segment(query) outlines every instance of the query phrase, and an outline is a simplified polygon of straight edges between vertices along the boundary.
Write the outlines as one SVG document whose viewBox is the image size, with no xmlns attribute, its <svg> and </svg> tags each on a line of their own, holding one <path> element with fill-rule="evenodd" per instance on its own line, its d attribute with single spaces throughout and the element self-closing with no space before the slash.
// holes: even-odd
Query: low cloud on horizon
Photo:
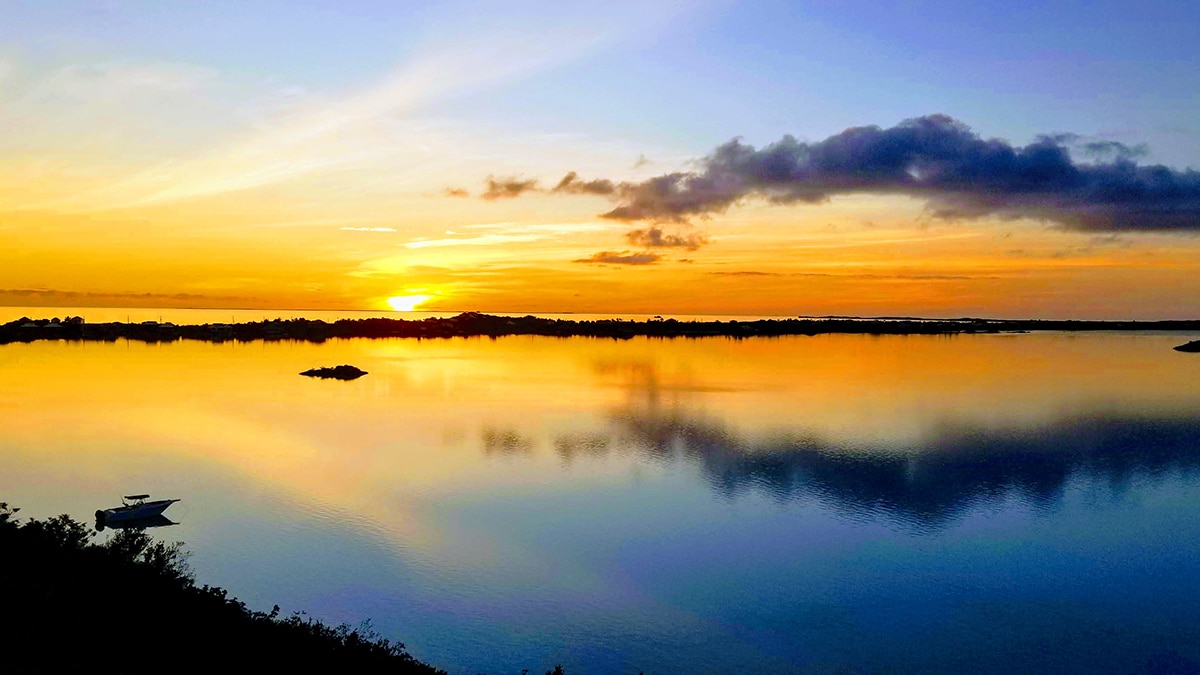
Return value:
<svg viewBox="0 0 1200 675">
<path fill-rule="evenodd" d="M 29 299 L 46 300 L 109 300 L 113 299 L 124 300 L 206 301 L 245 301 L 248 297 L 183 293 L 157 293 L 145 292 L 141 293 L 119 292 L 87 292 L 40 288 L 20 288 L 16 289 L 0 289 L 0 296 Z"/>
<path fill-rule="evenodd" d="M 633 252 L 625 251 L 619 252 L 605 251 L 596 253 L 587 258 L 576 259 L 572 262 L 580 263 L 603 264 L 640 265 L 654 264 L 660 260 L 662 256 L 658 254 L 647 252 Z"/>
</svg>

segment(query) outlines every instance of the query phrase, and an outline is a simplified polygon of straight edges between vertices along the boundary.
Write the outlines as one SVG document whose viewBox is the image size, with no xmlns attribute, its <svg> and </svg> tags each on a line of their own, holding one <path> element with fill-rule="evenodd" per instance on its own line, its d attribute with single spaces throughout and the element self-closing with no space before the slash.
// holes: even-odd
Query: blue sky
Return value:
<svg viewBox="0 0 1200 675">
<path fill-rule="evenodd" d="M 573 26 L 606 23 L 617 36 L 594 48 L 481 91 L 430 105 L 426 114 L 491 122 L 506 127 L 618 136 L 700 153 L 736 135 L 761 143 L 787 133 L 815 140 L 857 124 L 889 125 L 909 117 L 941 111 L 966 121 L 982 133 L 1024 142 L 1039 132 L 1064 131 L 1151 142 L 1152 157 L 1176 166 L 1195 165 L 1200 149 L 1194 114 L 1200 106 L 1200 47 L 1193 36 L 1200 14 L 1197 3 L 1055 2 L 1032 8 L 1005 2 L 913 2 L 896 5 L 868 2 L 708 2 L 645 11 L 638 3 L 447 3 L 113 2 L 4 3 L 0 48 L 29 74 L 67 63 L 87 61 L 166 61 L 212 68 L 247 89 L 289 85 L 332 94 L 364 86 L 423 51 L 488 33 L 507 32 L 533 44 Z"/>
</svg>

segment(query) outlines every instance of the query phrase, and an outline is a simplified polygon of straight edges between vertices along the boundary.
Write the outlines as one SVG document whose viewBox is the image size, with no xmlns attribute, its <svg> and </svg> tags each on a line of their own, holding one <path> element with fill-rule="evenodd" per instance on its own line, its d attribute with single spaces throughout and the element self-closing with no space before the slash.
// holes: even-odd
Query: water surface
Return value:
<svg viewBox="0 0 1200 675">
<path fill-rule="evenodd" d="M 0 496 L 35 518 L 65 512 L 83 518 L 132 491 L 184 498 L 167 513 L 180 524 L 157 533 L 188 542 L 196 575 L 264 610 L 274 603 L 336 622 L 371 618 L 376 629 L 404 641 L 415 655 L 455 672 L 518 672 L 562 663 L 573 673 L 612 672 L 1043 671 L 1186 671 L 1200 659 L 1200 370 L 1200 357 L 1170 350 L 1187 336 L 1030 334 L 935 337 L 826 336 L 743 340 L 608 340 L 532 338 L 241 343 L 35 343 L 0 346 Z M 371 372 L 354 382 L 309 380 L 298 371 L 344 362 Z"/>
</svg>

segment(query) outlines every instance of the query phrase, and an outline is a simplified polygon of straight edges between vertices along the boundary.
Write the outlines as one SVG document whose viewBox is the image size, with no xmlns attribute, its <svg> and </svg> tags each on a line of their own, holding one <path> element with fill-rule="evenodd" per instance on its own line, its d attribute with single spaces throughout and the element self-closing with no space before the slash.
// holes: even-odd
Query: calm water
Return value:
<svg viewBox="0 0 1200 675">
<path fill-rule="evenodd" d="M 828 336 L 769 340 L 601 340 L 529 338 L 303 343 L 37 343 L 0 346 L 0 497 L 36 518 L 66 512 L 84 520 L 130 491 L 184 498 L 167 512 L 179 525 L 155 532 L 188 543 L 198 580 L 223 586 L 256 608 L 298 610 L 335 622 L 370 618 L 381 633 L 403 640 L 414 654 L 456 673 L 540 671 L 561 662 L 573 673 L 898 671 L 1187 672 L 1200 661 L 1200 357 L 1171 351 L 1186 335 L 1036 335 L 911 337 Z M 309 380 L 300 369 L 354 363 L 372 374 L 353 382 Z"/>
</svg>

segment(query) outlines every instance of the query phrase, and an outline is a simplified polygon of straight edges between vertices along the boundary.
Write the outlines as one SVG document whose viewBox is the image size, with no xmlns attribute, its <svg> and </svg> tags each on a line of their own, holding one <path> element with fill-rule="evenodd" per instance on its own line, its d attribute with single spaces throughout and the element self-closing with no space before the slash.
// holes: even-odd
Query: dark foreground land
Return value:
<svg viewBox="0 0 1200 675">
<path fill-rule="evenodd" d="M 916 335 L 993 333 L 1043 331 L 1167 331 L 1200 332 L 1200 320 L 1148 321 L 1076 321 L 965 319 L 878 319 L 828 318 L 769 319 L 750 321 L 682 321 L 656 318 L 644 321 L 610 320 L 581 321 L 533 317 L 507 317 L 468 312 L 454 317 L 413 320 L 378 318 L 329 322 L 318 320 L 296 319 L 228 324 L 180 325 L 155 322 L 89 324 L 77 316 L 64 319 L 19 319 L 0 326 L 0 344 L 41 340 L 80 340 L 109 341 L 124 339 L 152 342 L 166 342 L 185 339 L 209 341 L 298 340 L 318 342 L 334 338 L 434 338 L 524 335 L 626 339 L 642 336 L 664 338 L 691 337 L 718 337 L 739 338 L 829 334 Z"/>
<path fill-rule="evenodd" d="M 142 530 L 119 530 L 102 545 L 91 541 L 96 531 L 66 516 L 18 522 L 9 506 L 0 503 L 0 607 L 4 625 L 0 629 L 0 672 L 13 673 L 267 672 L 339 672 L 432 675 L 445 672 L 414 659 L 401 645 L 375 635 L 368 627 L 328 626 L 299 614 L 280 618 L 277 607 L 270 613 L 252 611 L 221 588 L 196 585 L 188 571 L 180 545 L 155 541 Z"/>
</svg>

